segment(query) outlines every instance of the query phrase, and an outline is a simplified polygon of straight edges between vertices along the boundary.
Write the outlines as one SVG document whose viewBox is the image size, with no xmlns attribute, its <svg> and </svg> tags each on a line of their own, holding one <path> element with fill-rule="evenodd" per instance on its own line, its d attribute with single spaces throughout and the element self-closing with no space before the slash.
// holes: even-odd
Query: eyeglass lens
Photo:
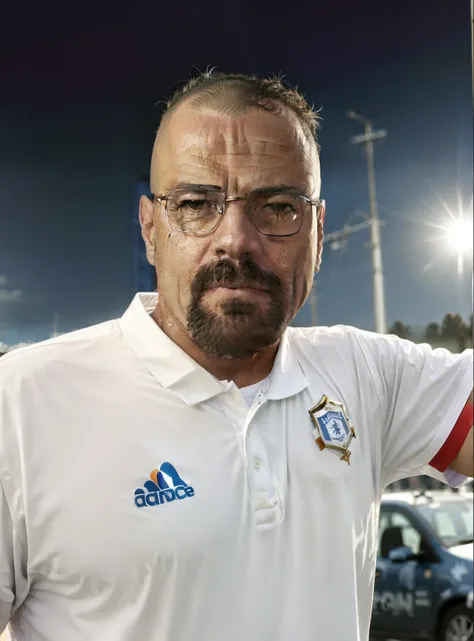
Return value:
<svg viewBox="0 0 474 641">
<path fill-rule="evenodd" d="M 259 190 L 250 193 L 244 200 L 247 212 L 259 232 L 265 235 L 276 236 L 286 236 L 294 234 L 300 230 L 305 209 L 312 206 L 305 199 L 291 191 L 278 192 L 272 191 Z M 175 230 L 198 235 L 210 233 L 217 227 L 224 213 L 226 205 L 226 197 L 223 192 L 216 190 L 201 191 L 177 190 L 168 195 L 167 208 L 169 223 Z"/>
</svg>

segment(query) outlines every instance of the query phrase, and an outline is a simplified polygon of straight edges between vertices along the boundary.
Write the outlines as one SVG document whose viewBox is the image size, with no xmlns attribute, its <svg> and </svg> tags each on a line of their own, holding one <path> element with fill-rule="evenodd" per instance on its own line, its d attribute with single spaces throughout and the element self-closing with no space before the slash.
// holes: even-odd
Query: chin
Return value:
<svg viewBox="0 0 474 641">
<path fill-rule="evenodd" d="M 279 340 L 285 328 L 283 324 L 269 324 L 266 320 L 265 315 L 258 314 L 232 313 L 225 313 L 208 315 L 200 322 L 187 326 L 193 341 L 203 353 L 226 360 L 248 358 L 272 345 Z"/>
<path fill-rule="evenodd" d="M 280 301 L 260 302 L 246 300 L 241 297 L 232 297 L 216 305 L 214 309 L 201 301 L 197 301 L 189 307 L 187 314 L 187 328 L 190 336 L 200 351 L 209 355 L 225 359 L 235 359 L 248 357 L 267 348 L 279 340 L 287 325 L 287 320 L 284 306 Z"/>
<path fill-rule="evenodd" d="M 236 299 L 230 299 L 223 302 L 219 305 L 219 311 L 221 316 L 228 317 L 234 317 L 237 319 L 248 319 L 249 321 L 254 318 L 262 315 L 265 313 L 265 309 L 261 309 L 265 306 L 259 306 L 254 303 L 235 298 Z"/>
<path fill-rule="evenodd" d="M 250 342 L 246 341 L 242 336 L 248 336 L 248 332 L 241 333 L 236 336 L 231 336 L 227 333 L 219 336 L 214 335 L 210 341 L 207 337 L 200 336 L 194 338 L 194 342 L 201 351 L 209 356 L 226 360 L 240 360 L 248 358 L 252 358 L 256 354 L 263 351 L 275 343 L 278 338 L 267 336 L 262 336 L 256 337 Z"/>
</svg>

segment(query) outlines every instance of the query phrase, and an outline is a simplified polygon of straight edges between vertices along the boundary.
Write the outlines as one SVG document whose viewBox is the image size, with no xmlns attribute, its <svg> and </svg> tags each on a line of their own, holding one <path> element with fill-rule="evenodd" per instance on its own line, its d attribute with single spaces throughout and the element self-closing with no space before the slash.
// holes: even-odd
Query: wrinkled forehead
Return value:
<svg viewBox="0 0 474 641">
<path fill-rule="evenodd" d="M 256 187 L 285 184 L 297 187 L 312 196 L 319 195 L 319 161 L 315 143 L 309 139 L 296 117 L 290 113 L 272 114 L 259 109 L 253 109 L 238 117 L 222 115 L 212 111 L 182 108 L 165 119 L 155 141 L 151 172 L 152 189 L 164 192 L 181 182 L 215 184 L 233 193 L 242 193 Z"/>
</svg>

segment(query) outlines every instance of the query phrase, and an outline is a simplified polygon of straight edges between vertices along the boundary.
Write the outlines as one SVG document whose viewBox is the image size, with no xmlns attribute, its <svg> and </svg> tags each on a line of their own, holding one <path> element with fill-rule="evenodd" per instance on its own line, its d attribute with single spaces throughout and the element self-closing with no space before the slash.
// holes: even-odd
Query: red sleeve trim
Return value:
<svg viewBox="0 0 474 641">
<path fill-rule="evenodd" d="M 474 422 L 473 412 L 473 405 L 469 402 L 467 402 L 451 432 L 447 439 L 439 451 L 429 464 L 440 472 L 444 473 L 449 466 L 456 458 Z"/>
</svg>

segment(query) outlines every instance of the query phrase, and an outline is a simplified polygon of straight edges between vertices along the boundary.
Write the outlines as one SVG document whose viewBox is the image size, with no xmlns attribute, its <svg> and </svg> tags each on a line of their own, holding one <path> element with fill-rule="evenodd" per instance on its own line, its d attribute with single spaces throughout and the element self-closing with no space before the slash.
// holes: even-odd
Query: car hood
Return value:
<svg viewBox="0 0 474 641">
<path fill-rule="evenodd" d="M 452 547 L 449 548 L 449 552 L 457 557 L 473 561 L 473 543 L 469 543 Z"/>
</svg>

